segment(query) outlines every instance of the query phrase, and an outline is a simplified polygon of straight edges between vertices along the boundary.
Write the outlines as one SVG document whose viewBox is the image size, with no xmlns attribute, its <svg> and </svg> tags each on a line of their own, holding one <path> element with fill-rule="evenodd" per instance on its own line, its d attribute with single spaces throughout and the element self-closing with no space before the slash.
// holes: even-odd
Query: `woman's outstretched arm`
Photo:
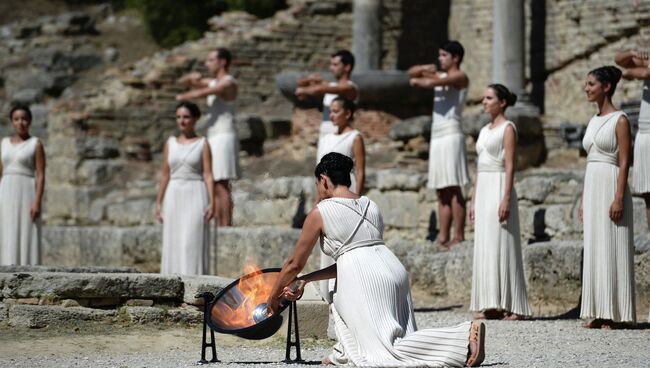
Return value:
<svg viewBox="0 0 650 368">
<path fill-rule="evenodd" d="M 321 233 L 323 225 L 322 216 L 316 206 L 308 215 L 305 221 L 299 238 L 297 242 L 293 253 L 285 262 L 278 278 L 271 292 L 267 302 L 271 311 L 275 312 L 278 308 L 279 299 L 283 293 L 283 289 L 296 279 L 297 275 L 302 271 L 311 253 L 313 248 Z"/>
</svg>

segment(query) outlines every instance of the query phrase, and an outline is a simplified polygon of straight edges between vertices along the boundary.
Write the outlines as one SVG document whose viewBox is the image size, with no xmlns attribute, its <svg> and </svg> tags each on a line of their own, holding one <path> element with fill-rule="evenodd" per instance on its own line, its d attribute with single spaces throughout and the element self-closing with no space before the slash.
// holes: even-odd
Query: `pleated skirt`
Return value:
<svg viewBox="0 0 650 368">
<path fill-rule="evenodd" d="M 337 365 L 345 364 L 363 367 L 461 367 L 467 358 L 470 321 L 453 327 L 417 330 L 412 304 L 407 273 L 402 264 L 389 249 L 382 245 L 354 249 L 340 256 L 337 261 L 337 283 L 331 306 L 338 342 L 329 358 Z"/>
<path fill-rule="evenodd" d="M 210 225 L 203 220 L 204 210 L 208 205 L 208 194 L 203 181 L 195 180 L 170 180 L 165 194 L 163 206 L 163 238 L 161 274 L 170 274 L 198 275 L 209 274 L 209 235 Z"/>
<path fill-rule="evenodd" d="M 33 177 L 18 175 L 9 175 L 5 174 L 0 181 L 0 265 L 36 265 L 41 263 L 41 242 L 40 219 L 33 221 L 30 215 L 30 210 L 35 198 L 35 181 Z"/>
<path fill-rule="evenodd" d="M 639 194 L 650 193 L 650 133 L 646 133 L 638 132 L 635 140 L 634 151 L 634 165 L 632 169 L 632 188 L 634 192 Z"/>
<path fill-rule="evenodd" d="M 609 217 L 609 210 L 615 196 L 618 167 L 607 163 L 589 162 L 586 169 L 583 196 L 584 240 L 584 251 L 581 318 L 595 318 L 610 319 L 617 322 L 632 322 L 636 321 L 635 308 L 633 221 L 633 205 L 629 188 L 624 195 L 624 211 L 622 220 L 617 225 Z"/>
<path fill-rule="evenodd" d="M 521 246 L 517 196 L 513 187 L 510 200 L 510 215 L 504 223 L 499 223 L 498 211 L 505 189 L 505 172 L 488 172 L 478 171 L 474 203 L 475 219 L 474 252 L 470 311 L 483 311 L 487 309 L 501 310 L 525 316 L 532 314 L 528 301 Z"/>
<path fill-rule="evenodd" d="M 465 186 L 470 182 L 467 164 L 465 140 L 464 135 L 460 129 L 460 122 L 450 121 L 445 124 L 457 124 L 459 127 L 447 127 L 437 128 L 432 126 L 432 131 L 429 150 L 428 180 L 427 187 L 433 189 L 439 189 L 456 186 Z M 449 130 L 458 131 L 453 133 L 445 133 Z"/>
</svg>

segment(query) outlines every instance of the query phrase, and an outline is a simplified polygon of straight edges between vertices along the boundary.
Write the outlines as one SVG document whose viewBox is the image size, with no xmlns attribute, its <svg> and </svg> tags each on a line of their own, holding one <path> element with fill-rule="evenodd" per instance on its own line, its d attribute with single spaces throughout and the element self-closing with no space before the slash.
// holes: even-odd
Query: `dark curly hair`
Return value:
<svg viewBox="0 0 650 368">
<path fill-rule="evenodd" d="M 32 119 L 32 113 L 30 109 L 27 105 L 21 104 L 16 104 L 11 107 L 9 115 L 10 121 L 12 120 L 14 112 L 19 111 L 24 111 L 27 116 L 27 118 L 31 123 Z"/>
<path fill-rule="evenodd" d="M 351 185 L 350 171 L 352 171 L 354 164 L 352 158 L 336 152 L 330 152 L 322 157 L 320 161 L 317 165 L 314 173 L 317 180 L 319 179 L 321 174 L 327 175 L 335 186 L 342 185 L 348 187 Z"/>
<path fill-rule="evenodd" d="M 191 116 L 196 119 L 199 119 L 201 116 L 201 112 L 199 108 L 195 103 L 188 101 L 182 101 L 176 105 L 175 111 L 176 111 L 180 108 L 185 108 L 189 111 Z"/>
<path fill-rule="evenodd" d="M 516 103 L 517 99 L 517 95 L 511 92 L 508 88 L 501 84 L 496 83 L 488 85 L 488 87 L 494 90 L 498 100 L 506 102 L 506 106 L 504 109 L 504 112 L 507 107 L 512 106 Z"/>
<path fill-rule="evenodd" d="M 602 84 L 610 84 L 611 87 L 608 93 L 608 97 L 612 97 L 616 89 L 617 84 L 620 80 L 622 76 L 622 71 L 614 66 L 603 66 L 592 70 L 587 74 L 592 75 Z"/>
</svg>

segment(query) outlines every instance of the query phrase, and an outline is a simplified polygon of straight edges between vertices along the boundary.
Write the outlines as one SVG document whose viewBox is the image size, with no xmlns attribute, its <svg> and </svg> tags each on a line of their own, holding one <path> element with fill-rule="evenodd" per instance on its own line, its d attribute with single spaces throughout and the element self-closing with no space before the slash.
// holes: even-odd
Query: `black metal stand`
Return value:
<svg viewBox="0 0 650 368">
<path fill-rule="evenodd" d="M 292 363 L 305 362 L 301 358 L 301 354 L 299 332 L 298 325 L 297 304 L 294 300 L 289 306 L 288 319 L 288 324 L 286 345 L 285 358 L 284 363 Z M 296 347 L 296 355 L 295 359 L 291 359 L 291 347 Z M 295 336 L 292 342 L 292 321 L 294 325 L 294 330 Z"/>
<path fill-rule="evenodd" d="M 204 299 L 203 331 L 202 340 L 201 359 L 196 364 L 201 365 L 219 362 L 216 351 L 216 342 L 214 332 L 210 327 L 210 342 L 207 342 L 207 332 L 208 328 L 207 323 L 207 318 L 209 318 L 209 312 L 208 310 L 209 304 L 214 298 L 214 294 L 207 292 L 196 296 Z M 212 354 L 212 359 L 208 361 L 206 358 L 206 349 L 210 346 Z"/>
</svg>

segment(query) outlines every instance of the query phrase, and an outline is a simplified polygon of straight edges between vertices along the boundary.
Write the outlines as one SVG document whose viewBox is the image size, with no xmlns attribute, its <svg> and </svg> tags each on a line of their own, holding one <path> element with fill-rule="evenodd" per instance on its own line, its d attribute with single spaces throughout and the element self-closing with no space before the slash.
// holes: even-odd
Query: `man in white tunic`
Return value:
<svg viewBox="0 0 650 368">
<path fill-rule="evenodd" d="M 319 136 L 317 152 L 317 157 L 321 157 L 322 143 L 323 138 L 328 134 L 333 134 L 337 132 L 337 128 L 332 122 L 330 118 L 330 107 L 331 103 L 337 96 L 341 96 L 353 101 L 357 101 L 358 97 L 358 87 L 351 81 L 350 76 L 354 67 L 355 60 L 353 54 L 347 50 L 340 50 L 331 55 L 329 69 L 336 80 L 335 82 L 329 82 L 323 79 L 319 73 L 314 73 L 298 80 L 298 86 L 295 92 L 296 96 L 300 99 L 304 99 L 308 96 L 323 96 L 323 108 L 322 121 L 319 128 Z"/>
<path fill-rule="evenodd" d="M 224 48 L 218 48 L 208 53 L 205 65 L 210 73 L 210 77 L 203 78 L 200 73 L 196 72 L 188 74 L 180 78 L 178 82 L 183 85 L 194 88 L 193 90 L 176 96 L 176 100 L 186 100 L 206 97 L 209 110 L 206 117 L 209 128 L 207 134 L 208 140 L 212 153 L 212 171 L 215 183 L 215 202 L 217 226 L 232 226 L 232 217 L 233 205 L 230 181 L 240 178 L 239 153 L 239 141 L 234 118 L 235 110 L 233 105 L 238 93 L 238 85 L 234 77 L 230 74 L 229 69 L 232 59 L 230 51 Z"/>
<path fill-rule="evenodd" d="M 623 74 L 623 78 L 630 80 L 643 80 L 642 95 L 638 120 L 638 130 L 634 145 L 634 161 L 632 171 L 632 188 L 635 193 L 643 196 L 646 206 L 646 218 L 650 228 L 650 58 L 647 52 L 632 50 L 617 53 L 615 60 L 618 65 L 624 68 Z"/>
</svg>

